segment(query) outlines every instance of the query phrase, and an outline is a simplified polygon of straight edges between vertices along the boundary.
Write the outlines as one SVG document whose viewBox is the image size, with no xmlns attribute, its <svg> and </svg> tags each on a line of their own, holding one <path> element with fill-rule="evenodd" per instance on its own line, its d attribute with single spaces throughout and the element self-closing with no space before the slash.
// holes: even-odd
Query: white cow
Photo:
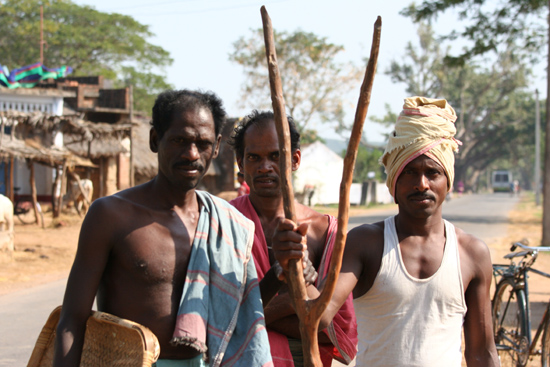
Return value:
<svg viewBox="0 0 550 367">
<path fill-rule="evenodd" d="M 82 188 L 83 192 L 80 189 L 77 181 L 73 180 L 70 183 L 69 188 L 67 194 L 69 202 L 73 202 L 74 206 L 76 209 L 79 215 L 85 214 L 89 207 L 88 203 L 91 203 L 93 195 L 93 182 L 89 179 L 80 179 L 80 184 Z"/>
<path fill-rule="evenodd" d="M 4 251 L 6 250 L 10 252 L 14 252 L 14 220 L 13 215 L 14 211 L 13 204 L 9 198 L 1 194 L 0 195 L 0 250 Z"/>
</svg>

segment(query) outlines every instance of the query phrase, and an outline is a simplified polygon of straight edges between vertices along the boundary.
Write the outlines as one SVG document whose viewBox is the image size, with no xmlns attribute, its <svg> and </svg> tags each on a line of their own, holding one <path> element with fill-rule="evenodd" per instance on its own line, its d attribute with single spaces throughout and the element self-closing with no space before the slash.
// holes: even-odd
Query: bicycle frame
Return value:
<svg viewBox="0 0 550 367">
<path fill-rule="evenodd" d="M 493 264 L 493 276 L 497 285 L 500 279 L 508 277 L 513 278 L 516 286 L 523 287 L 525 298 L 525 303 L 524 308 L 526 313 L 527 329 L 526 335 L 529 347 L 529 355 L 540 354 L 535 350 L 538 342 L 550 317 L 550 299 L 547 305 L 543 317 L 538 327 L 534 337 L 531 336 L 531 308 L 529 296 L 529 272 L 531 272 L 550 279 L 550 274 L 531 267 L 535 261 L 540 250 L 549 252 L 549 248 L 537 248 L 529 247 L 521 243 L 515 243 L 512 247 L 511 252 L 518 246 L 527 251 L 513 252 L 508 254 L 504 257 L 511 260 L 511 264 Z M 512 259 L 517 257 L 523 257 L 517 265 Z"/>
<path fill-rule="evenodd" d="M 526 302 L 527 322 L 529 329 L 528 336 L 529 346 L 529 354 L 535 354 L 535 349 L 538 341 L 542 334 L 544 327 L 550 316 L 550 299 L 548 302 L 542 319 L 538 326 L 535 336 L 531 339 L 531 310 L 529 297 L 528 280 L 528 272 L 532 272 L 547 278 L 550 278 L 550 274 L 533 268 L 528 267 L 523 273 L 525 288 Z"/>
</svg>

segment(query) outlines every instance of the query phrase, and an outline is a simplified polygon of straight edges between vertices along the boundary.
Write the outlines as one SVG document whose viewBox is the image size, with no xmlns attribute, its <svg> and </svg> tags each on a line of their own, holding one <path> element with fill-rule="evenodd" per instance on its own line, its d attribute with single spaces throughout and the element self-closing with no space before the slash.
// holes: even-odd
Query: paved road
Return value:
<svg viewBox="0 0 550 367">
<path fill-rule="evenodd" d="M 59 281 L 3 296 L 0 296 L 0 367 L 26 366 L 36 339 L 51 310 L 56 306 L 61 304 L 66 280 Z M 443 210 L 445 218 L 452 221 L 458 226 L 486 241 L 492 238 L 503 236 L 506 232 L 507 213 L 518 200 L 506 194 L 487 194 L 485 195 L 468 195 L 445 202 Z M 371 223 L 382 220 L 388 216 L 396 213 L 396 209 L 377 211 L 372 215 L 351 218 L 349 226 L 351 228 L 363 223 Z"/>
<path fill-rule="evenodd" d="M 63 294 L 66 280 L 58 281 L 17 292 L 6 295 L 0 296 L 0 366 L 13 367 L 17 367 L 26 366 L 31 353 L 39 333 L 49 314 L 54 308 L 62 303 Z"/>
<path fill-rule="evenodd" d="M 478 237 L 485 241 L 504 236 L 506 233 L 508 213 L 518 201 L 518 197 L 512 197 L 506 193 L 500 193 L 496 194 L 485 194 L 465 195 L 459 198 L 455 198 L 444 203 L 443 208 L 443 217 L 448 220 L 465 231 Z M 349 221 L 349 229 L 364 223 L 372 223 L 383 220 L 387 217 L 397 213 L 397 207 L 385 210 L 380 210 L 371 215 L 352 217 Z"/>
</svg>

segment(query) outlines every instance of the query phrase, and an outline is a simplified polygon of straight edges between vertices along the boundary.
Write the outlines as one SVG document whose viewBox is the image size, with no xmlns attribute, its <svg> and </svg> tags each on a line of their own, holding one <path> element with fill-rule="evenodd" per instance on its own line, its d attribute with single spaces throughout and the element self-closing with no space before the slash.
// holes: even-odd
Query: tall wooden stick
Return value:
<svg viewBox="0 0 550 367">
<path fill-rule="evenodd" d="M 274 116 L 279 142 L 279 151 L 280 177 L 285 217 L 296 222 L 296 215 L 294 203 L 294 196 L 292 184 L 292 164 L 290 134 L 283 95 L 281 79 L 278 68 L 271 20 L 266 10 L 262 5 L 261 11 L 264 31 L 264 35 L 269 73 L 269 77 Z M 299 319 L 303 321 L 303 315 L 308 314 L 307 305 L 308 298 L 303 273 L 303 266 L 301 261 L 294 260 L 289 262 L 289 274 L 288 278 L 290 294 L 294 304 Z M 308 342 L 304 340 L 303 333 L 303 322 L 299 321 L 303 344 Z"/>
<path fill-rule="evenodd" d="M 318 300 L 324 312 L 334 292 L 340 270 L 347 234 L 347 227 L 349 215 L 349 193 L 352 182 L 357 153 L 360 142 L 365 119 L 368 111 L 377 64 L 381 35 L 382 21 L 379 15 L 374 25 L 373 39 L 371 47 L 371 51 L 364 78 L 360 91 L 354 122 L 344 162 L 343 174 L 340 189 L 338 217 L 338 228 L 329 271 L 323 291 L 319 296 Z"/>
<path fill-rule="evenodd" d="M 344 163 L 343 177 L 340 188 L 338 231 L 326 282 L 320 296 L 314 300 L 308 300 L 300 261 L 293 261 L 289 266 L 289 274 L 288 279 L 290 292 L 300 324 L 304 356 L 304 367 L 318 367 L 322 366 L 319 354 L 317 333 L 321 317 L 332 297 L 340 271 L 342 258 L 346 239 L 347 225 L 349 213 L 349 194 L 358 147 L 365 118 L 368 110 L 379 50 L 381 29 L 381 20 L 379 16 L 375 24 L 371 54 L 361 89 L 353 128 Z M 282 90 L 282 85 L 278 68 L 271 20 L 263 6 L 261 10 L 263 24 L 272 100 L 277 131 L 279 139 L 282 192 L 286 218 L 296 221 L 294 206 L 294 197 L 291 182 L 291 158 L 290 137 Z"/>
</svg>

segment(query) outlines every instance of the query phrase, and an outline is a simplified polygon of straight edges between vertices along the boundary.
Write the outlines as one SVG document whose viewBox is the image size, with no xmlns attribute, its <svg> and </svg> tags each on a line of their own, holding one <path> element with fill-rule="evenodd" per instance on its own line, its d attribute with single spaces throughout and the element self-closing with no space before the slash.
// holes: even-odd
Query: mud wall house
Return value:
<svg viewBox="0 0 550 367">
<path fill-rule="evenodd" d="M 132 152 L 132 107 L 132 94 L 130 88 L 112 89 L 109 81 L 100 76 L 91 76 L 87 77 L 75 77 L 61 78 L 50 82 L 49 87 L 73 92 L 73 96 L 65 98 L 65 114 L 78 114 L 87 125 L 82 131 L 83 136 L 73 135 L 64 135 L 63 144 L 68 150 L 81 157 L 90 159 L 97 168 L 81 168 L 78 173 L 82 177 L 90 178 L 94 186 L 94 198 L 110 195 L 120 190 L 125 189 L 133 185 Z"/>
<path fill-rule="evenodd" d="M 135 116 L 133 122 L 132 136 L 134 160 L 134 184 L 137 185 L 147 182 L 157 175 L 158 167 L 158 163 L 157 154 L 152 152 L 149 145 L 149 139 L 151 126 L 149 117 L 143 116 Z"/>
<path fill-rule="evenodd" d="M 84 142 L 87 147 L 95 139 L 103 142 L 111 140 L 118 142 L 129 136 L 130 130 L 127 125 L 118 125 L 114 127 L 109 124 L 93 123 L 84 121 L 76 116 L 53 116 L 37 112 L 29 113 L 14 111 L 0 112 L 0 121 L 6 129 L 0 129 L 0 132 L 4 131 L 0 139 L 0 160 L 4 162 L 16 159 L 30 163 L 33 168 L 30 172 L 35 173 L 34 165 L 47 166 L 54 172 L 54 177 L 46 194 L 40 195 L 36 189 L 36 181 L 41 178 L 34 173 L 35 179 L 26 183 L 31 187 L 31 194 L 38 193 L 38 201 L 52 202 L 52 206 L 59 208 L 61 198 L 66 191 L 67 173 L 78 173 L 94 171 L 100 168 L 89 160 L 70 151 L 64 146 L 48 145 L 49 138 L 44 141 L 43 137 L 54 136 L 62 136 L 64 140 L 70 140 Z M 8 191 L 15 186 L 12 179 L 15 175 L 11 172 L 5 174 L 8 179 Z M 10 134 L 4 132 L 9 128 Z M 30 192 L 23 192 L 24 196 Z"/>
<path fill-rule="evenodd" d="M 115 124 L 101 123 L 79 120 L 81 130 L 77 133 L 64 133 L 64 145 L 68 151 L 77 156 L 88 159 L 93 165 L 86 167 L 80 166 L 74 171 L 82 178 L 88 178 L 92 180 L 94 189 L 93 199 L 113 194 L 120 190 L 130 187 L 131 183 L 130 174 L 130 142 L 131 124 Z"/>
<path fill-rule="evenodd" d="M 36 183 L 52 176 L 40 176 L 35 173 L 44 167 L 56 173 L 56 178 L 59 178 L 57 166 L 72 167 L 81 164 L 83 160 L 73 155 L 64 148 L 45 143 L 49 141 L 46 137 L 56 136 L 60 131 L 59 127 L 65 122 L 58 116 L 45 115 L 39 112 L 31 113 L 11 110 L 9 111 L 0 111 L 0 161 L 4 166 L 4 171 L 6 194 L 13 201 L 15 197 L 14 189 L 15 185 L 14 161 L 26 162 L 29 173 L 29 180 L 23 183 L 30 187 L 30 192 L 18 193 L 31 196 L 37 223 L 42 223 L 43 218 L 38 215 L 38 202 L 50 200 L 52 196 L 54 185 L 50 186 L 49 195 L 39 195 Z M 52 207 L 59 208 L 60 200 L 52 201 Z M 56 180 L 57 187 L 61 187 L 58 180 Z"/>
</svg>

